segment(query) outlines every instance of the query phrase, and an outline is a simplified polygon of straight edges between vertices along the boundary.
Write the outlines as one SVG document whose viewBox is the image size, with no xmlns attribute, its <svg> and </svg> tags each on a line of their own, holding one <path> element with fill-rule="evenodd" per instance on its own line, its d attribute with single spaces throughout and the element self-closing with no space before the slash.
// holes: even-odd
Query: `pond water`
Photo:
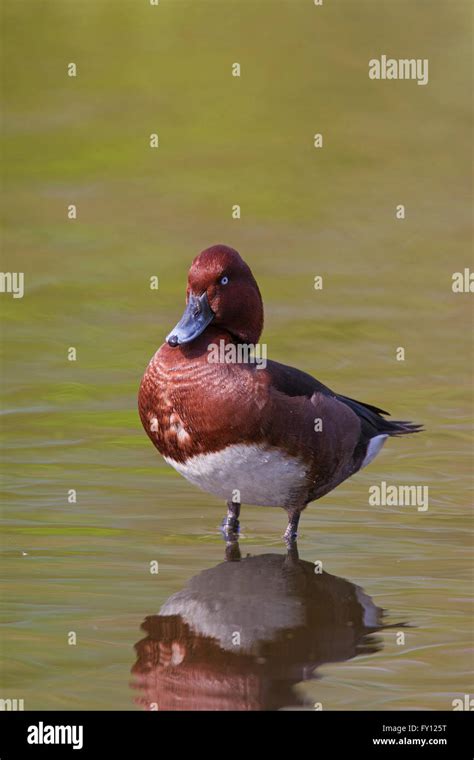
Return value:
<svg viewBox="0 0 474 760">
<path fill-rule="evenodd" d="M 249 708 L 254 709 L 452 709 L 452 700 L 472 691 L 471 662 L 472 521 L 472 355 L 469 293 L 453 294 L 451 275 L 470 265 L 469 92 L 469 12 L 464 2 L 438 3 L 427 17 L 424 3 L 344 2 L 317 8 L 310 3 L 175 3 L 45 2 L 33 20 L 29 6 L 9 0 L 5 3 L 5 97 L 4 270 L 25 272 L 25 294 L 21 300 L 2 293 L 3 575 L 1 698 L 23 698 L 27 709 Z M 389 410 L 396 418 L 422 422 L 426 432 L 389 442 L 369 467 L 305 510 L 301 521 L 297 555 L 288 555 L 281 537 L 286 523 L 283 510 L 242 506 L 240 544 L 227 547 L 218 530 L 225 505 L 188 484 L 162 460 L 143 433 L 136 409 L 137 389 L 147 362 L 182 313 L 187 269 L 196 252 L 218 241 L 236 247 L 251 266 L 264 298 L 267 356 L 308 371 L 336 391 Z M 366 62 L 380 52 L 382 41 L 387 52 L 412 50 L 430 59 L 431 82 L 371 82 Z M 428 487 L 429 509 L 369 505 L 369 487 L 382 483 Z M 229 70 L 236 59 L 242 62 L 242 77 L 235 82 Z M 313 133 L 324 132 L 324 149 L 313 148 Z M 159 150 L 147 147 L 151 132 L 159 133 Z M 78 77 L 66 77 L 66 64 L 78 63 Z M 395 219 L 395 205 L 406 204 L 406 219 Z M 77 205 L 77 220 L 67 219 L 68 205 Z M 232 220 L 232 205 L 241 205 L 241 220 Z M 323 276 L 323 290 L 313 289 L 316 275 Z"/>
</svg>

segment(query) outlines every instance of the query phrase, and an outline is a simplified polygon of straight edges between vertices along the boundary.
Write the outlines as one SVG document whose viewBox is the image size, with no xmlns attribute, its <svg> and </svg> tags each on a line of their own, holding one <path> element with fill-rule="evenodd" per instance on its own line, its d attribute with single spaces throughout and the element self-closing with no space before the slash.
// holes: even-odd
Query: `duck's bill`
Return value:
<svg viewBox="0 0 474 760">
<path fill-rule="evenodd" d="M 209 305 L 206 293 L 204 293 L 200 296 L 189 295 L 189 299 L 182 317 L 175 327 L 166 337 L 167 343 L 171 346 L 175 346 L 191 342 L 202 333 L 215 316 Z"/>
</svg>

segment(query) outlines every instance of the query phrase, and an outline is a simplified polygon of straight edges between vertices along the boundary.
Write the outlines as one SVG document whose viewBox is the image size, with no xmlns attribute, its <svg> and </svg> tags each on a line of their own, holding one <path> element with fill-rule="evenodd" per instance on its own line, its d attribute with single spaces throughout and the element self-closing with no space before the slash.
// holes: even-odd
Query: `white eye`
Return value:
<svg viewBox="0 0 474 760">
<path fill-rule="evenodd" d="M 228 284 L 229 280 L 228 276 L 223 276 L 220 281 L 221 286 L 222 285 L 224 285 Z"/>
</svg>

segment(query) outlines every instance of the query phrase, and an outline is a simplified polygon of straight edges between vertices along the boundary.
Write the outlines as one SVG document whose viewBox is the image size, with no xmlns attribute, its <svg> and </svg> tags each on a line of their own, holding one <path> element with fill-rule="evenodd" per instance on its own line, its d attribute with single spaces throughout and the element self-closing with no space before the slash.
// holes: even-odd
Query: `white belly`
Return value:
<svg viewBox="0 0 474 760">
<path fill-rule="evenodd" d="M 242 503 L 264 506 L 277 506 L 304 505 L 308 490 L 305 467 L 302 461 L 273 448 L 259 445 L 235 444 L 215 453 L 195 455 L 183 464 L 165 456 L 166 461 L 191 482 L 205 491 L 226 500 Z"/>
</svg>

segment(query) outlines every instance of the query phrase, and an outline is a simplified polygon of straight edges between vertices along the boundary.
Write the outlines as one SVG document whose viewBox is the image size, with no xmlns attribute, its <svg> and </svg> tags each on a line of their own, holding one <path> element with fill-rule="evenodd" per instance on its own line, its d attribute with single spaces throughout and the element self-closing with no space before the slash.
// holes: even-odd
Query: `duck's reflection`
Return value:
<svg viewBox="0 0 474 760">
<path fill-rule="evenodd" d="M 134 687 L 142 693 L 133 700 L 147 710 L 269 710 L 305 704 L 293 688 L 295 684 L 315 677 L 314 672 L 320 664 L 347 660 L 361 654 L 373 653 L 380 649 L 380 643 L 372 634 L 383 627 L 381 610 L 356 584 L 324 572 L 318 574 L 316 565 L 299 559 L 295 545 L 287 555 L 269 554 L 241 558 L 237 543 L 228 546 L 226 561 L 193 577 L 183 589 L 169 598 L 158 614 L 146 618 L 142 626 L 147 636 L 135 645 L 137 659 L 132 669 Z"/>
</svg>

